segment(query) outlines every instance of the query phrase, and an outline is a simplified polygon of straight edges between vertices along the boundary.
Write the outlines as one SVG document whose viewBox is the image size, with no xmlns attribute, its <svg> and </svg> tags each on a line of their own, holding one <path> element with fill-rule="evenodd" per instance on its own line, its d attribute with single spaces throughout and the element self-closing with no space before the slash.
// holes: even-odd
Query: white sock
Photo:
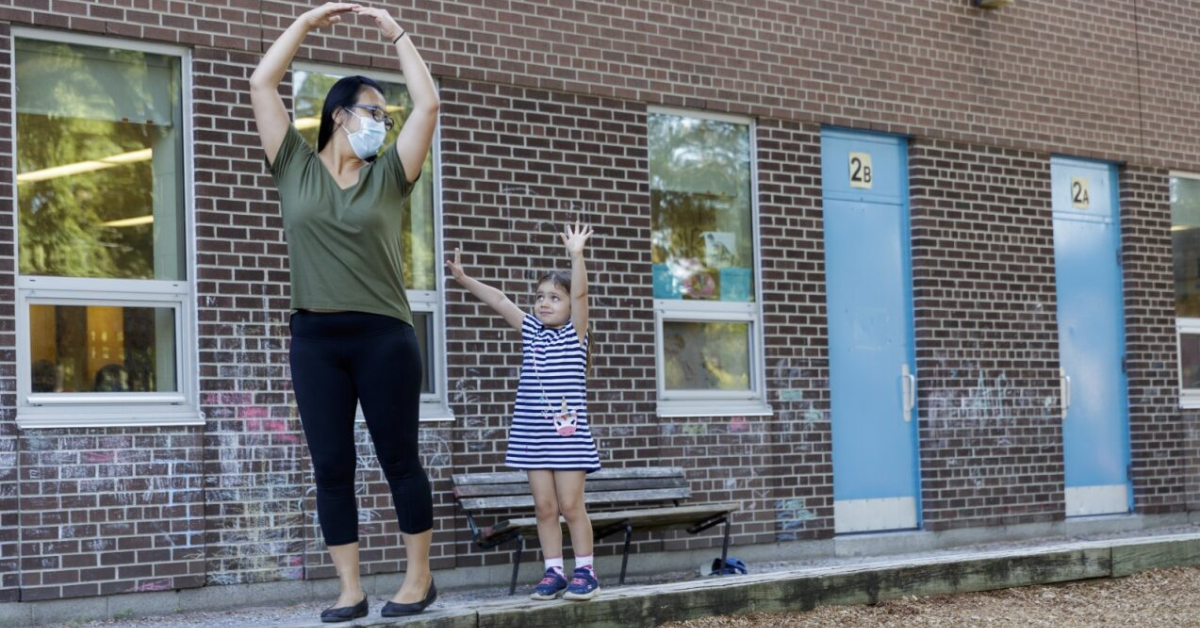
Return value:
<svg viewBox="0 0 1200 628">
<path fill-rule="evenodd" d="M 564 561 L 562 556 L 554 558 L 545 558 L 545 569 L 554 569 L 558 574 L 562 575 L 564 571 Z"/>
<path fill-rule="evenodd" d="M 593 561 L 593 555 L 588 555 L 584 556 L 575 556 L 575 569 L 584 568 L 594 572 Z"/>
</svg>

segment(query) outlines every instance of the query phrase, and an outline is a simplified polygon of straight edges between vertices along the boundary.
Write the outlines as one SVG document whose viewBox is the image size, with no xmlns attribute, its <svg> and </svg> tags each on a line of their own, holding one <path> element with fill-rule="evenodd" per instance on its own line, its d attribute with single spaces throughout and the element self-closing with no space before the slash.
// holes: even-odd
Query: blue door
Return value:
<svg viewBox="0 0 1200 628">
<path fill-rule="evenodd" d="M 1129 444 L 1126 377 L 1123 368 L 1125 350 L 1116 168 L 1113 164 L 1062 158 L 1052 158 L 1053 212 L 1061 373 L 1066 501 L 1066 516 L 1096 515 L 1129 512 L 1132 498 L 1128 476 Z"/>
<path fill-rule="evenodd" d="M 835 532 L 843 533 L 917 528 L 918 524 L 917 432 L 915 418 L 916 380 L 914 369 L 906 139 L 900 137 L 826 129 L 822 135 L 823 206 L 829 341 Z"/>
</svg>

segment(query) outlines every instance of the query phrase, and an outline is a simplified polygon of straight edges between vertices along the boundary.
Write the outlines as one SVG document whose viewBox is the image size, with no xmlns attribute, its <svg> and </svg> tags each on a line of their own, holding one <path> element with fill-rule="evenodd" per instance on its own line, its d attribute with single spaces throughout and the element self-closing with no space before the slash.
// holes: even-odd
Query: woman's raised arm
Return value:
<svg viewBox="0 0 1200 628">
<path fill-rule="evenodd" d="M 354 11 L 359 5 L 351 3 L 328 3 L 302 14 L 270 47 L 250 78 L 251 101 L 261 142 L 269 162 L 273 163 L 291 122 L 288 112 L 278 91 L 278 87 L 301 43 L 310 30 L 340 22 L 342 14 Z"/>
</svg>

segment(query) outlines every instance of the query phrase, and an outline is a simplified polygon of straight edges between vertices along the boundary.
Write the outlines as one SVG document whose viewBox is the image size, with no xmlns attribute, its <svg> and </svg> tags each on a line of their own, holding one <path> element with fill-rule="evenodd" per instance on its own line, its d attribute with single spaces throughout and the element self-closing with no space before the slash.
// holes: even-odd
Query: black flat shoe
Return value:
<svg viewBox="0 0 1200 628">
<path fill-rule="evenodd" d="M 328 623 L 349 621 L 367 616 L 369 611 L 368 598 L 365 596 L 357 605 L 334 608 L 330 608 L 323 611 L 320 616 L 321 621 Z"/>
<path fill-rule="evenodd" d="M 381 616 L 386 617 L 395 617 L 416 614 L 422 612 L 436 600 L 437 596 L 437 591 L 434 583 L 431 579 L 430 587 L 424 599 L 419 602 L 413 603 L 399 603 L 388 601 L 383 607 L 381 611 Z"/>
</svg>

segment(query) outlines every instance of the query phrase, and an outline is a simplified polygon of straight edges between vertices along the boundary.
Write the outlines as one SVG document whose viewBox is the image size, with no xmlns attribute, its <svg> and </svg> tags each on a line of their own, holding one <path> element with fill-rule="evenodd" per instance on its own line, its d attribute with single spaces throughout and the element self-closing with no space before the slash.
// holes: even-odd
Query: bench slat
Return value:
<svg viewBox="0 0 1200 628">
<path fill-rule="evenodd" d="M 629 522 L 637 530 L 647 531 L 678 526 L 685 524 L 698 524 L 715 516 L 735 512 L 741 507 L 738 503 L 730 502 L 690 506 L 670 507 L 596 513 L 588 513 L 593 527 L 598 528 L 614 523 Z M 537 517 L 522 517 L 501 522 L 491 528 L 485 538 L 499 534 L 537 529 Z M 560 522 L 566 530 L 565 518 L 560 517 Z"/>
<path fill-rule="evenodd" d="M 672 477 L 685 477 L 683 469 L 678 467 L 648 467 L 640 468 L 602 469 L 587 476 L 588 481 L 603 479 L 630 479 Z M 510 472 L 461 474 L 452 475 L 452 479 L 455 486 L 464 486 L 486 484 L 522 483 L 527 486 L 528 481 L 526 472 Z"/>
<path fill-rule="evenodd" d="M 585 491 L 585 504 L 596 505 L 650 501 L 661 501 L 677 499 L 686 499 L 690 494 L 690 489 L 686 488 L 633 490 L 623 491 Z M 462 498 L 458 501 L 466 511 L 473 512 L 490 510 L 533 507 L 534 503 L 533 497 L 527 492 L 522 495 Z"/>
<path fill-rule="evenodd" d="M 606 479 L 602 478 L 594 479 L 590 477 L 585 481 L 585 493 L 634 490 L 682 488 L 690 488 L 689 484 L 685 478 L 679 477 L 646 478 L 642 479 Z M 454 486 L 454 494 L 458 498 L 516 495 L 528 494 L 530 490 L 527 479 L 523 479 L 521 483 Z"/>
</svg>

